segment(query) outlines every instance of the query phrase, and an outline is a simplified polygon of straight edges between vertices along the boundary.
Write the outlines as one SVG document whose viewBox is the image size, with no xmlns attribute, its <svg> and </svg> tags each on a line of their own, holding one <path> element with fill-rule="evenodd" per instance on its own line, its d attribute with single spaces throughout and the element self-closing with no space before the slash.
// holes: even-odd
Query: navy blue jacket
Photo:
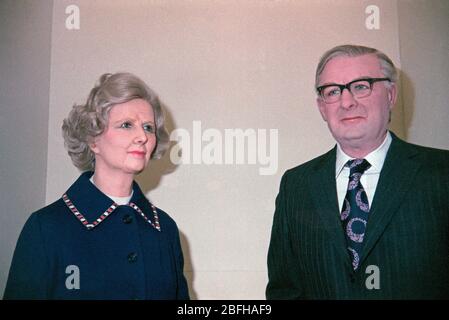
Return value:
<svg viewBox="0 0 449 320">
<path fill-rule="evenodd" d="M 14 254 L 3 299 L 189 299 L 188 288 L 183 272 L 183 257 L 176 223 L 162 210 L 155 208 L 157 215 L 137 184 L 133 182 L 133 195 L 130 201 L 135 206 L 125 205 L 117 205 L 93 185 L 89 180 L 93 172 L 84 172 L 66 192 L 66 196 L 32 214 L 26 223 L 20 235 Z"/>
</svg>

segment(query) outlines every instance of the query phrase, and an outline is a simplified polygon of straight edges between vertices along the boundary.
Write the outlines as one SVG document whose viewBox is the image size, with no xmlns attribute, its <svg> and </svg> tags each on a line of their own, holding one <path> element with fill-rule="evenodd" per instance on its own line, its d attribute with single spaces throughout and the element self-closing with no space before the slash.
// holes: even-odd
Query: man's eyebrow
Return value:
<svg viewBox="0 0 449 320">
<path fill-rule="evenodd" d="M 343 85 L 356 81 L 360 80 L 369 79 L 373 77 L 365 76 L 360 76 L 362 77 L 358 77 L 344 84 L 342 83 L 330 82 L 326 82 L 318 86 L 319 87 L 327 86 L 332 85 Z"/>
<path fill-rule="evenodd" d="M 318 89 L 320 87 L 332 85 L 340 85 L 334 82 L 327 82 L 325 83 L 324 83 L 318 86 Z"/>
</svg>

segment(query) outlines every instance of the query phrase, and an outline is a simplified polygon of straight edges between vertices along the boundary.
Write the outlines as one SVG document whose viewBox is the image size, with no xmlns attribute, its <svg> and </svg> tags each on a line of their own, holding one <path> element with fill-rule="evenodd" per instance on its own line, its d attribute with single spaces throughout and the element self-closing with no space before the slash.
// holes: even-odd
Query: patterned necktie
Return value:
<svg viewBox="0 0 449 320">
<path fill-rule="evenodd" d="M 346 166 L 350 168 L 350 173 L 347 191 L 342 208 L 341 218 L 344 229 L 348 247 L 352 260 L 353 269 L 356 270 L 359 266 L 360 256 L 362 249 L 366 226 L 368 219 L 369 209 L 369 205 L 366 193 L 360 181 L 362 174 L 371 166 L 367 160 L 363 159 L 355 159 L 347 161 Z"/>
</svg>

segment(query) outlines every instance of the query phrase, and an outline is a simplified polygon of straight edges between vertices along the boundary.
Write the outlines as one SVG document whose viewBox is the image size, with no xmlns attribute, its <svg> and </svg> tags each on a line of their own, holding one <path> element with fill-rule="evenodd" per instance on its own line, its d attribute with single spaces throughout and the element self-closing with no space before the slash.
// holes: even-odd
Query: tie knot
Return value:
<svg viewBox="0 0 449 320">
<path fill-rule="evenodd" d="M 352 175 L 354 173 L 358 173 L 363 174 L 367 169 L 371 167 L 370 163 L 365 159 L 352 159 L 354 160 L 349 160 L 346 164 L 347 168 L 348 166 L 350 170 L 350 175 Z"/>
</svg>

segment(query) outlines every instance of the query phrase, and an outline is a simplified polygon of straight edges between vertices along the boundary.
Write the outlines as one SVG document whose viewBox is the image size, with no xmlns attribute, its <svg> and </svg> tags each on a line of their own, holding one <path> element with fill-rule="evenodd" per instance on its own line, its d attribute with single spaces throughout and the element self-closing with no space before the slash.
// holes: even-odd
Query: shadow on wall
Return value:
<svg viewBox="0 0 449 320">
<path fill-rule="evenodd" d="M 396 105 L 393 109 L 392 114 L 392 119 L 390 125 L 390 129 L 395 133 L 401 138 L 407 141 L 409 133 L 410 128 L 412 123 L 415 106 L 414 102 L 415 94 L 413 83 L 406 73 L 398 69 L 399 78 L 398 83 L 398 99 Z"/>
<path fill-rule="evenodd" d="M 408 74 L 400 70 L 400 81 L 401 87 L 400 96 L 402 101 L 403 109 L 403 119 L 404 131 L 405 139 L 407 140 L 409 134 L 409 130 L 412 124 L 415 108 L 415 90 L 414 85 L 411 79 Z"/>
<path fill-rule="evenodd" d="M 176 142 L 170 142 L 167 151 L 161 159 L 151 160 L 147 169 L 136 178 L 144 194 L 147 194 L 154 189 L 158 188 L 164 176 L 172 173 L 179 167 L 170 161 L 170 150 Z M 190 248 L 188 240 L 185 234 L 180 229 L 179 231 L 180 239 L 184 257 L 184 267 L 186 278 L 189 288 L 190 298 L 195 300 L 197 299 L 197 295 L 193 287 L 194 274 L 192 266 Z M 176 129 L 176 125 L 173 117 L 167 105 L 160 103 L 164 111 L 165 121 L 165 125 L 169 135 L 170 135 L 172 131 Z"/>
<path fill-rule="evenodd" d="M 185 272 L 184 272 L 189 289 L 189 291 L 190 299 L 195 300 L 199 299 L 198 298 L 197 294 L 193 286 L 194 280 L 194 273 L 192 263 L 189 243 L 186 236 L 183 232 L 180 231 L 180 239 L 184 257 L 184 268 Z"/>
</svg>

